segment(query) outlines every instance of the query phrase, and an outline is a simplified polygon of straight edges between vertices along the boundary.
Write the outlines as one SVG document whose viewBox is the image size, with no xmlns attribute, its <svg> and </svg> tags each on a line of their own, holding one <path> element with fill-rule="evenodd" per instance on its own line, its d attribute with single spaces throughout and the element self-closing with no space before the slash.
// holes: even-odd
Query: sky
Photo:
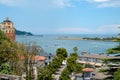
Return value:
<svg viewBox="0 0 120 80">
<path fill-rule="evenodd" d="M 7 18 L 5 17 L 9 17 L 9 18 L 13 23 L 14 21 L 14 27 L 19 30 L 31 32 L 34 34 L 116 34 L 120 32 L 120 29 L 117 28 L 120 27 L 120 0 L 0 0 L 0 22 L 1 22 Z"/>
</svg>

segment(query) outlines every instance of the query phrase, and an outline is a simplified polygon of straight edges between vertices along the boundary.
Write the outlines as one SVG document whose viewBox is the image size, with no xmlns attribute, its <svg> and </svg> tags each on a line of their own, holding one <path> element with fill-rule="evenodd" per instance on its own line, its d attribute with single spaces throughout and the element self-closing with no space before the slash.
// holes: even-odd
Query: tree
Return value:
<svg viewBox="0 0 120 80">
<path fill-rule="evenodd" d="M 77 63 L 75 67 L 75 68 L 74 72 L 77 73 L 81 73 L 83 68 L 82 69 L 82 65 L 78 63 Z"/>
<path fill-rule="evenodd" d="M 23 61 L 21 59 L 20 55 L 23 53 L 21 49 L 22 44 L 16 42 L 12 42 L 11 46 L 11 50 L 9 51 L 10 57 L 9 56 L 9 61 L 8 61 L 12 71 L 12 74 L 19 75 L 21 76 L 23 71 Z"/>
<path fill-rule="evenodd" d="M 73 48 L 74 53 L 77 53 L 78 49 L 76 46 Z"/>
<path fill-rule="evenodd" d="M 69 55 L 75 58 L 76 61 L 78 58 L 78 54 L 76 53 L 72 53 Z"/>
<path fill-rule="evenodd" d="M 74 56 L 70 56 L 67 60 L 67 68 L 70 73 L 74 71 L 75 70 L 76 62 L 76 58 Z"/>
<path fill-rule="evenodd" d="M 114 76 L 114 80 L 120 80 L 120 69 L 119 69 L 115 72 Z"/>
<path fill-rule="evenodd" d="M 1 42 L 5 40 L 10 41 L 0 29 L 0 43 L 3 43 Z"/>
<path fill-rule="evenodd" d="M 18 55 L 21 53 L 19 46 L 20 46 L 18 43 L 14 42 L 10 42 L 6 40 L 3 40 L 0 46 L 0 65 L 5 64 L 3 63 L 8 63 L 12 71 L 12 74 L 19 75 L 21 75 L 22 71 L 21 73 L 22 67 L 22 61 L 20 59 Z"/>
<path fill-rule="evenodd" d="M 2 65 L 1 63 L 0 69 L 0 73 L 3 74 L 11 74 L 12 72 L 8 63 L 3 63 Z"/>
<path fill-rule="evenodd" d="M 68 54 L 65 48 L 58 48 L 56 51 L 56 55 L 58 56 L 62 56 L 60 57 L 64 59 L 68 56 Z"/>
<path fill-rule="evenodd" d="M 21 53 L 19 52 L 20 48 L 19 50 L 19 44 L 16 42 L 11 42 L 5 35 L 1 30 L 0 32 L 0 66 L 4 64 L 8 63 L 9 66 L 11 70 L 11 74 L 20 75 L 21 75 L 21 69 L 22 71 L 21 67 L 21 63 L 20 62 L 22 61 L 19 60 L 18 53 Z"/>
<path fill-rule="evenodd" d="M 38 79 L 36 80 L 52 80 L 51 74 L 49 70 L 49 69 L 44 68 L 40 68 L 38 72 Z"/>
<path fill-rule="evenodd" d="M 0 65 L 8 60 L 8 52 L 10 49 L 11 44 L 10 41 L 0 29 Z"/>
<path fill-rule="evenodd" d="M 33 69 L 33 67 L 35 64 L 34 60 L 35 62 L 34 58 L 38 53 L 37 46 L 33 43 L 28 43 L 25 47 L 24 44 L 20 46 L 21 55 L 20 53 L 19 56 L 23 58 L 24 62 L 23 65 L 25 68 L 25 70 L 24 70 L 26 73 L 26 80 L 31 80 L 33 76 L 32 75 L 33 71 L 32 73 Z"/>
<path fill-rule="evenodd" d="M 2 41 L 2 43 L 0 45 L 0 63 L 4 63 L 8 61 L 9 59 L 9 54 L 10 56 L 9 52 L 11 49 L 11 43 L 6 40 Z"/>
<path fill-rule="evenodd" d="M 57 71 L 60 66 L 61 66 L 62 62 L 65 58 L 64 55 L 65 57 L 67 53 L 66 50 L 67 49 L 59 48 L 55 51 L 57 52 L 57 56 L 53 59 L 52 60 L 49 64 L 50 65 L 45 66 L 45 68 L 40 68 L 38 74 L 38 80 L 51 80 L 52 78 L 52 74 L 55 73 L 56 69 Z"/>
<path fill-rule="evenodd" d="M 85 63 L 85 68 L 90 68 L 92 65 L 88 63 L 86 65 Z"/>
<path fill-rule="evenodd" d="M 69 77 L 70 74 L 67 68 L 65 68 L 62 72 L 59 78 L 59 80 L 70 80 L 70 75 Z"/>
</svg>

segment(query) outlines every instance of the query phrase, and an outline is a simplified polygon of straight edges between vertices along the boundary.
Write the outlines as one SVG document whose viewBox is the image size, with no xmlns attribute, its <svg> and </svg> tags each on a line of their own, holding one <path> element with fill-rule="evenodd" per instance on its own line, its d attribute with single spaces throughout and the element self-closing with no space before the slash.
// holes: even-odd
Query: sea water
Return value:
<svg viewBox="0 0 120 80">
<path fill-rule="evenodd" d="M 78 37 L 77 38 L 89 37 L 93 38 L 91 37 L 99 37 L 101 38 L 106 37 L 110 37 L 114 36 L 113 37 L 117 35 L 80 35 L 76 34 L 78 35 L 74 35 L 68 34 L 70 35 L 50 35 L 34 36 L 16 36 L 16 41 L 21 43 L 25 43 L 34 42 L 39 46 L 41 46 L 44 50 L 45 52 L 54 54 L 56 53 L 56 49 L 59 48 L 66 48 L 66 49 L 69 54 L 73 52 L 73 47 L 77 46 L 76 47 L 78 48 L 78 54 L 80 55 L 82 51 L 85 51 L 89 53 L 96 54 L 102 53 L 106 53 L 106 50 L 113 47 L 117 46 L 119 44 L 116 42 L 107 41 L 103 41 L 87 40 L 60 40 L 57 38 L 62 37 L 74 37 L 72 38 L 76 37 L 74 38 Z"/>
</svg>

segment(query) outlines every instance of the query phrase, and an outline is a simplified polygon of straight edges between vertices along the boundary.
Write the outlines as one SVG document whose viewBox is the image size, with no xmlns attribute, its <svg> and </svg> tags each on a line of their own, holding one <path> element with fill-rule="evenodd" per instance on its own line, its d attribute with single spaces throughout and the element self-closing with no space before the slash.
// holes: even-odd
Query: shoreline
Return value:
<svg viewBox="0 0 120 80">
<path fill-rule="evenodd" d="M 117 42 L 114 40 L 101 40 L 103 39 L 100 40 L 90 39 L 78 38 L 58 38 L 55 40 L 86 40 L 95 41 L 99 41 L 112 42 Z"/>
<path fill-rule="evenodd" d="M 63 38 L 57 38 L 57 40 L 85 40 L 82 38 L 75 38 L 69 37 L 71 38 L 67 38 L 61 37 Z"/>
</svg>

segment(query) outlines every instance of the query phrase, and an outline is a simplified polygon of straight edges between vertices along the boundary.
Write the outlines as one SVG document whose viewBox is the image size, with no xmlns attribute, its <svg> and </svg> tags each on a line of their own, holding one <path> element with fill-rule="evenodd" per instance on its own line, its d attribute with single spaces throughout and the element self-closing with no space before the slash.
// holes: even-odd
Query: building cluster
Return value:
<svg viewBox="0 0 120 80">
<path fill-rule="evenodd" d="M 114 76 L 113 75 L 106 73 L 108 72 L 104 73 L 99 72 L 99 69 L 111 69 L 115 70 L 113 69 L 118 69 L 120 65 L 120 63 L 114 63 L 108 62 L 104 62 L 104 60 L 108 60 L 109 58 L 109 60 L 116 59 L 114 60 L 119 60 L 120 58 L 119 56 L 108 55 L 102 54 L 104 53 L 98 54 L 90 54 L 85 51 L 84 52 L 83 50 L 82 55 L 79 56 L 77 62 L 82 65 L 83 65 L 84 68 L 86 66 L 84 65 L 89 65 L 89 68 L 85 68 L 81 71 L 83 72 L 79 74 L 75 74 L 76 78 L 83 80 L 106 80 L 106 78 L 110 78 Z M 111 66 L 106 66 L 109 65 Z"/>
<path fill-rule="evenodd" d="M 8 17 L 4 20 L 4 21 L 0 23 L 0 30 L 3 31 L 7 38 L 8 38 L 12 41 L 15 41 L 15 32 L 14 23 L 11 21 L 10 21 Z"/>
</svg>

